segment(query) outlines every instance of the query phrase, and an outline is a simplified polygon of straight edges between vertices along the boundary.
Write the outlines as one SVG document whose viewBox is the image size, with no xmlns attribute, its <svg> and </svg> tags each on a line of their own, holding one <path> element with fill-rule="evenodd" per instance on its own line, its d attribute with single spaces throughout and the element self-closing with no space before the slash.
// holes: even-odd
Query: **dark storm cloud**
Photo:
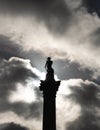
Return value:
<svg viewBox="0 0 100 130">
<path fill-rule="evenodd" d="M 11 103 L 5 99 L 6 100 L 1 100 L 0 103 L 0 111 L 1 113 L 9 111 L 11 111 L 18 115 L 18 116 L 23 117 L 26 119 L 34 119 L 32 118 L 37 119 L 39 120 L 41 118 L 42 110 L 42 101 L 38 99 L 37 101 L 30 104 L 29 103 L 19 102 Z"/>
<path fill-rule="evenodd" d="M 91 33 L 90 36 L 91 41 L 94 41 L 92 42 L 94 46 L 94 49 L 97 49 L 95 50 L 99 49 L 100 45 L 100 28 L 95 29 L 97 30 L 93 30 L 95 31 Z"/>
<path fill-rule="evenodd" d="M 89 81 L 91 78 L 92 72 L 88 69 L 87 68 L 83 69 L 79 67 L 81 66 L 77 63 L 73 62 L 71 62 L 67 59 L 65 60 L 55 60 L 54 63 L 54 67 L 57 75 L 58 75 L 60 79 L 65 80 L 71 79 L 80 78 L 84 80 L 88 79 Z M 60 72 L 59 69 L 58 68 L 60 68 Z"/>
<path fill-rule="evenodd" d="M 29 129 L 25 127 L 18 124 L 16 124 L 12 122 L 10 123 L 8 123 L 0 124 L 0 130 L 29 130 Z"/>
<path fill-rule="evenodd" d="M 21 46 L 19 46 L 15 43 L 12 43 L 14 42 L 10 40 L 10 38 L 3 35 L 0 35 L 0 57 L 5 59 L 9 59 L 10 57 L 15 56 L 19 57 L 21 52 Z"/>
<path fill-rule="evenodd" d="M 43 68 L 44 63 L 43 61 L 45 60 L 44 55 L 36 51 L 31 50 L 29 51 L 24 51 L 22 47 L 20 47 L 22 46 L 18 44 L 13 41 L 8 37 L 3 35 L 0 35 L 0 58 L 3 59 L 1 58 L 9 60 L 9 58 L 14 57 L 18 57 L 26 59 L 30 59 L 32 62 L 31 61 L 32 66 L 37 66 L 37 69 L 41 68 L 42 70 Z M 41 61 L 41 65 L 40 63 Z"/>
<path fill-rule="evenodd" d="M 25 118 L 26 119 L 31 119 L 32 118 L 33 119 L 34 118 L 39 120 L 41 118 L 42 110 L 42 101 L 41 100 L 37 100 L 37 101 L 30 104 L 21 102 L 16 102 L 11 104 L 11 103 L 8 104 L 8 108 L 7 111 L 10 110 L 17 114 L 19 116 L 21 116 Z"/>
<path fill-rule="evenodd" d="M 12 111 L 17 114 L 17 115 L 22 116 L 25 118 L 30 118 L 34 117 L 35 118 L 39 118 L 41 114 L 40 115 L 42 108 L 41 109 L 41 105 L 42 107 L 41 102 L 42 104 L 41 99 L 37 98 L 39 99 L 37 101 L 30 104 L 22 102 L 19 102 L 11 103 L 8 99 L 9 96 L 11 91 L 14 90 L 12 91 L 16 90 L 16 84 L 18 83 L 22 83 L 23 85 L 23 87 L 26 83 L 26 79 L 28 79 L 30 77 L 34 79 L 38 79 L 37 75 L 34 73 L 29 69 L 27 67 L 25 60 L 18 58 L 11 58 L 9 61 L 5 60 L 2 59 L 1 63 L 0 64 L 0 112 Z M 36 97 L 38 97 L 39 93 L 38 91 L 40 90 L 35 90 Z"/>
<path fill-rule="evenodd" d="M 99 85 L 96 84 L 92 82 L 86 81 L 84 82 L 86 83 L 82 82 L 80 84 L 80 88 L 79 86 L 71 87 L 70 88 L 72 91 L 72 95 L 71 93 L 70 97 L 82 106 L 86 106 L 87 107 L 91 105 L 91 106 L 94 105 L 95 107 L 95 105 L 99 106 L 100 105 L 98 96 L 100 92 L 100 90 Z"/>
<path fill-rule="evenodd" d="M 25 83 L 22 81 L 24 81 L 28 78 L 26 77 L 30 77 L 37 78 L 37 76 L 29 69 L 24 65 L 26 64 L 28 64 L 22 61 L 17 58 L 13 58 L 8 61 L 4 60 L 1 61 L 0 66 L 0 75 L 1 73 L 0 78 L 0 83 L 6 83 L 4 84 L 9 83 L 13 83 L 20 82 Z"/>
<path fill-rule="evenodd" d="M 72 94 L 69 96 L 70 98 L 81 106 L 81 114 L 75 121 L 71 122 L 69 122 L 68 126 L 66 123 L 66 129 L 69 130 L 88 130 L 86 129 L 91 130 L 99 130 L 100 128 L 99 124 L 98 124 L 100 117 L 99 113 L 98 112 L 98 111 L 100 107 L 100 96 L 99 98 L 100 90 L 100 86 L 99 86 L 96 84 L 92 82 L 87 81 L 85 82 L 81 82 L 79 86 L 70 87 L 72 91 Z"/>
<path fill-rule="evenodd" d="M 89 113 L 83 113 L 79 118 L 74 121 L 69 123 L 69 126 L 66 127 L 66 130 L 100 130 L 99 124 L 97 123 L 99 120 L 95 115 L 94 113 L 92 116 L 92 113 L 87 112 Z"/>
<path fill-rule="evenodd" d="M 87 9 L 89 13 L 95 13 L 93 12 L 97 13 L 97 14 L 100 18 L 100 0 L 83 0 L 83 4 Z"/>
<path fill-rule="evenodd" d="M 40 21 L 44 21 L 47 26 L 52 31 L 58 30 L 59 28 L 59 32 L 64 32 L 65 30 L 65 25 L 69 25 L 70 23 L 70 19 L 71 13 L 65 1 L 63 0 L 20 0 L 22 1 L 18 0 L 0 0 L 0 12 L 3 13 L 13 14 L 20 15 L 24 15 L 22 14 L 34 16 L 38 19 L 38 23 Z"/>
</svg>

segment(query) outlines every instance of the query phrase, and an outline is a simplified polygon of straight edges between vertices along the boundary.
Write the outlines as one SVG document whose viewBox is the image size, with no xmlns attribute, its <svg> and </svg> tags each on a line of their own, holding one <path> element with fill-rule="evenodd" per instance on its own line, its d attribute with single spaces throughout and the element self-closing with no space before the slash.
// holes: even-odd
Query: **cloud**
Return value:
<svg viewBox="0 0 100 130">
<path fill-rule="evenodd" d="M 51 56 L 55 59 L 61 59 L 65 60 L 67 59 L 71 62 L 75 62 L 79 64 L 80 64 L 81 68 L 87 68 L 91 71 L 96 72 L 100 69 L 100 65 L 99 60 L 100 59 L 99 54 L 100 51 L 98 46 L 95 46 L 95 41 L 94 43 L 95 38 L 97 41 L 97 37 L 93 36 L 91 36 L 99 26 L 99 20 L 96 15 L 94 16 L 89 15 L 88 13 L 84 13 L 83 11 L 80 11 L 75 14 L 75 19 L 76 19 L 70 27 L 65 34 L 66 35 L 59 35 L 62 37 L 59 37 L 59 38 L 54 35 L 51 35 L 51 34 L 43 24 L 39 24 L 35 22 L 31 21 L 31 18 L 25 17 L 15 17 L 17 18 L 12 17 L 6 18 L 3 16 L 1 18 L 2 21 L 1 22 L 5 23 L 5 27 L 3 27 L 3 31 L 1 32 L 11 38 L 9 39 L 15 43 L 16 43 L 22 47 L 23 51 L 29 52 L 31 51 L 29 50 L 34 51 L 38 53 L 43 55 L 41 56 Z M 11 27 L 9 30 L 8 25 L 11 25 Z M 32 57 L 30 54 L 26 57 Z M 32 62 L 34 63 L 34 58 Z M 7 23 L 6 25 L 6 21 L 8 21 Z M 98 75 L 94 76 L 97 77 Z M 14 23 L 11 22 L 14 21 Z M 96 24 L 93 23 L 97 22 L 96 23 Z M 86 28 L 89 27 L 89 29 Z"/>
<path fill-rule="evenodd" d="M 44 55 L 36 51 L 31 50 L 29 51 L 24 51 L 22 47 L 10 39 L 10 37 L 8 37 L 1 35 L 0 40 L 1 40 L 0 44 L 1 46 L 0 50 L 1 48 L 1 53 L 0 57 L 3 58 L 8 59 L 13 56 L 17 56 L 20 57 L 27 59 L 29 58 L 32 62 L 31 63 L 32 65 L 37 67 L 37 68 L 42 70 L 45 68 L 43 67 L 45 63 L 43 62 L 44 60 Z M 66 61 L 62 60 L 57 59 L 59 60 L 54 61 L 54 66 L 56 73 L 60 76 L 58 77 L 62 79 L 77 78 L 90 79 L 92 74 L 92 72 L 91 72 L 87 69 L 83 71 L 81 71 L 80 66 L 76 63 L 70 63 L 70 61 L 66 59 Z M 60 67 L 60 72 L 58 68 Z M 67 66 L 66 64 L 67 61 Z M 41 65 L 40 63 L 41 61 Z"/>
<path fill-rule="evenodd" d="M 82 3 L 82 1 L 81 0 L 73 1 L 66 0 L 66 1 L 47 1 L 42 1 L 42 2 L 32 0 L 34 1 L 24 1 L 18 2 L 14 1 L 7 2 L 9 1 L 1 1 L 1 5 L 7 7 L 9 13 L 6 14 L 3 8 L 0 14 L 0 34 L 7 36 L 12 43 L 16 46 L 16 44 L 21 47 L 20 57 L 21 56 L 26 56 L 23 54 L 27 54 L 28 59 L 31 58 L 34 65 L 34 60 L 31 53 L 26 53 L 29 52 L 36 52 L 35 55 L 38 54 L 43 58 L 47 56 L 50 56 L 56 59 L 66 60 L 66 65 L 68 59 L 72 64 L 76 63 L 80 65 L 80 69 L 82 69 L 86 68 L 95 73 L 91 75 L 91 77 L 96 79 L 99 75 L 100 65 L 99 59 L 100 59 L 99 55 L 100 49 L 95 43 L 99 42 L 99 31 L 95 31 L 99 28 L 100 23 L 99 19 L 96 14 L 94 15 L 89 14 L 84 6 L 79 7 Z M 34 13 L 31 15 L 27 12 L 28 8 L 30 10 L 34 10 L 35 9 Z M 14 15 L 10 15 L 13 13 L 11 13 L 14 8 Z M 23 12 L 19 14 L 19 13 L 15 11 L 21 11 Z M 65 14 L 69 11 L 69 15 Z M 17 8 L 21 8 L 19 10 L 15 9 Z M 40 17 L 36 19 L 36 15 L 37 17 L 39 16 Z M 55 22 L 57 20 L 58 24 Z M 14 53 L 18 54 L 16 51 Z M 34 5 L 34 8 L 30 8 L 33 7 Z M 64 6 L 64 8 L 61 7 Z M 40 64 L 39 61 L 38 64 Z M 53 12 L 52 10 L 53 7 Z M 59 33 L 59 38 L 58 36 Z"/>
<path fill-rule="evenodd" d="M 7 109 L 8 112 L 8 110 L 12 111 L 16 114 L 21 117 L 24 117 L 26 119 L 30 119 L 41 120 L 42 110 L 42 101 L 38 101 L 40 100 L 36 101 L 30 104 L 29 103 L 19 102 L 10 103 L 8 106 L 9 106 L 9 109 Z"/>
<path fill-rule="evenodd" d="M 100 103 L 100 86 L 92 81 L 79 79 L 69 79 L 71 80 L 66 80 L 62 81 L 57 95 L 57 125 L 58 129 L 75 130 L 79 129 L 77 130 L 83 129 L 81 130 L 87 129 L 91 129 L 95 130 L 95 129 L 99 130 L 100 128 L 98 121 L 99 122 L 100 115 L 99 111 Z"/>
<path fill-rule="evenodd" d="M 18 124 L 16 124 L 12 122 L 13 123 L 10 123 L 0 124 L 0 130 L 27 130 L 29 129 Z"/>
<path fill-rule="evenodd" d="M 96 123 L 100 120 L 98 118 L 93 115 L 89 113 L 84 113 L 84 115 L 81 115 L 78 119 L 73 122 L 71 122 L 70 121 L 69 126 L 66 127 L 66 130 L 81 130 L 79 129 L 83 130 L 85 129 L 92 130 L 99 130 L 100 128 L 98 123 Z"/>
<path fill-rule="evenodd" d="M 12 111 L 17 114 L 17 115 L 22 116 L 25 118 L 40 118 L 41 114 L 41 112 L 42 102 L 40 98 L 38 98 L 39 91 L 40 90 L 36 91 L 36 83 L 34 83 L 38 80 L 39 81 L 40 76 L 38 71 L 34 68 L 32 68 L 32 67 L 29 60 L 27 60 L 15 57 L 13 57 L 8 60 L 4 60 L 3 58 L 0 64 L 0 71 L 1 69 L 0 78 L 0 98 L 1 96 L 0 105 L 0 112 Z M 24 98 L 23 97 L 24 96 L 25 98 L 25 94 L 26 92 L 26 96 L 32 96 L 28 94 L 30 94 L 30 91 L 33 91 L 34 97 L 38 100 L 33 99 L 31 102 L 27 102 L 31 99 L 29 98 L 33 98 L 33 96 L 31 97 L 27 97 L 27 98 L 26 102 Z M 21 94 L 21 91 L 25 92 L 23 93 Z M 16 93 L 20 94 L 16 96 Z M 20 87 L 19 90 L 18 89 L 17 91 L 18 87 Z M 31 83 L 32 81 L 32 84 L 28 84 Z M 13 97 L 14 95 L 14 99 Z M 18 85 L 19 84 L 21 85 Z M 23 94 L 23 96 L 22 95 Z"/>
<path fill-rule="evenodd" d="M 61 59 L 59 60 L 60 59 L 56 60 L 58 59 L 54 60 L 54 64 L 53 64 L 55 71 L 56 74 L 58 75 L 59 79 L 64 80 L 73 79 L 80 78 L 85 80 L 86 79 L 91 80 L 91 75 L 93 75 L 92 70 L 91 72 L 88 68 L 82 69 L 81 69 L 80 65 L 77 63 L 72 62 L 71 64 L 70 60 L 65 59 L 67 60 L 62 59 L 64 60 Z"/>
<path fill-rule="evenodd" d="M 99 110 L 99 105 L 100 107 L 99 100 L 99 94 L 100 92 L 99 85 L 91 81 L 79 79 L 72 79 L 68 80 L 62 81 L 57 95 L 57 128 L 64 129 L 66 124 L 66 129 L 77 130 L 74 128 L 79 128 L 84 129 L 82 128 L 87 128 L 87 125 L 84 125 L 87 124 L 88 124 L 91 129 L 91 127 L 95 128 L 99 128 L 98 124 Z M 2 102 L 0 102 L 2 107 L 0 107 L 0 111 L 3 112 L 8 111 L 6 112 L 11 111 L 18 115 L 18 117 L 25 117 L 23 118 L 30 120 L 30 119 L 39 120 L 37 121 L 41 120 L 42 111 L 43 103 L 42 105 L 41 95 L 39 92 L 38 88 L 34 88 L 33 92 L 35 91 L 36 96 L 37 100 L 32 103 L 29 103 L 20 101 L 10 102 L 11 101 L 4 102 L 4 99 L 2 104 Z M 83 126 L 82 123 L 84 123 L 84 124 Z M 70 107 L 70 112 L 69 110 Z M 90 120 L 93 119 L 92 121 Z M 25 85 L 24 87 L 26 87 Z M 95 121 L 95 125 L 94 123 Z M 16 90 L 15 91 L 16 93 Z M 34 126 L 35 128 L 35 125 Z"/>
<path fill-rule="evenodd" d="M 2 35 L 0 35 L 0 57 L 3 58 L 8 59 L 13 56 L 19 57 L 20 55 L 21 50 L 21 46 L 19 46 L 15 43 L 12 42 L 9 37 Z"/>
<path fill-rule="evenodd" d="M 6 0 L 1 0 L 0 3 L 1 6 L 0 7 L 1 13 L 5 13 L 9 14 L 9 13 L 13 15 L 24 15 L 22 14 L 28 15 L 35 16 L 36 20 L 41 22 L 42 21 L 44 22 L 49 29 L 53 32 L 57 31 L 58 27 L 59 29 L 59 33 L 63 33 L 65 30 L 65 24 L 67 28 L 68 27 L 67 25 L 69 22 L 71 14 L 69 9 L 68 8 L 67 3 L 63 0 L 50 0 L 52 1 L 48 0 L 47 1 L 45 0 L 27 0 L 29 1 L 25 0 L 20 1 L 18 0 L 10 0 L 9 2 Z"/>
<path fill-rule="evenodd" d="M 1 43 L 0 41 L 1 49 L 0 47 L 1 51 L 0 50 L 1 54 L 1 58 L 9 59 L 12 56 L 17 56 L 22 57 L 26 59 L 30 59 L 31 60 L 31 64 L 41 70 L 44 70 L 44 67 L 43 67 L 45 63 L 44 62 L 44 55 L 36 51 L 31 50 L 29 51 L 24 51 L 24 49 L 18 44 L 17 44 L 13 41 L 12 41 L 10 37 L 7 37 L 3 35 L 0 36 Z M 65 80 L 63 79 L 76 78 L 91 79 L 92 72 L 88 69 L 85 69 L 84 71 L 80 69 L 80 67 L 78 63 L 71 63 L 69 62 L 71 61 L 66 59 L 66 61 L 62 60 L 58 60 L 60 59 L 54 61 L 54 65 L 53 65 L 57 75 L 59 75 L 59 78 Z M 41 61 L 41 65 L 40 63 Z"/>
<path fill-rule="evenodd" d="M 89 13 L 97 13 L 98 16 L 100 16 L 100 10 L 99 12 L 100 8 L 100 1 L 98 0 L 93 1 L 95 0 L 83 0 L 83 4 L 87 9 Z"/>
<path fill-rule="evenodd" d="M 24 82 L 27 78 L 28 77 L 38 78 L 37 77 L 34 73 L 33 74 L 30 68 L 28 68 L 28 65 L 30 65 L 30 61 L 29 60 L 25 60 L 20 58 L 13 57 L 8 60 L 10 61 L 4 60 L 2 61 L 0 65 L 1 71 L 0 82 L 3 83 L 7 83 L 12 82 L 10 83 L 22 82 L 20 81 Z M 5 80 L 5 81 L 3 80 L 4 78 Z"/>
<path fill-rule="evenodd" d="M 80 115 L 76 120 L 67 122 L 66 125 L 66 130 L 74 130 L 78 129 L 81 130 L 79 129 L 85 130 L 83 129 L 95 130 L 95 129 L 99 130 L 100 128 L 99 124 L 98 123 L 100 116 L 99 112 L 100 102 L 100 96 L 99 98 L 100 91 L 100 87 L 99 85 L 94 83 L 94 82 L 86 80 L 87 81 L 80 80 L 82 79 L 78 79 L 76 80 L 75 79 L 72 85 L 72 80 L 69 81 L 69 88 L 70 88 L 72 93 L 68 96 L 71 100 L 76 102 L 77 103 L 81 106 L 81 113 Z M 75 83 L 76 82 L 76 85 Z"/>
<path fill-rule="evenodd" d="M 91 81 L 85 80 L 87 81 L 84 81 L 80 79 L 79 82 L 79 84 L 75 86 L 75 84 L 72 85 L 74 86 L 70 86 L 71 91 L 72 89 L 72 94 L 70 95 L 73 99 L 74 100 L 80 104 L 80 105 L 85 106 L 86 104 L 86 108 L 89 104 L 89 106 L 94 105 L 99 105 L 99 98 L 98 97 L 100 92 L 99 85 Z"/>
</svg>

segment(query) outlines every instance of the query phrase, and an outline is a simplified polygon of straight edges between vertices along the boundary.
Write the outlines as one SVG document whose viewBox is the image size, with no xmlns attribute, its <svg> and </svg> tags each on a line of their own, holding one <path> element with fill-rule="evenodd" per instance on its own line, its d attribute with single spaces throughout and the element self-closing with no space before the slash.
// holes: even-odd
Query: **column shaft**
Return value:
<svg viewBox="0 0 100 130">
<path fill-rule="evenodd" d="M 52 97 L 50 98 L 44 98 L 43 111 L 43 130 L 56 130 L 56 113 L 55 108 L 56 110 L 56 104 L 54 96 L 52 99 Z"/>
</svg>

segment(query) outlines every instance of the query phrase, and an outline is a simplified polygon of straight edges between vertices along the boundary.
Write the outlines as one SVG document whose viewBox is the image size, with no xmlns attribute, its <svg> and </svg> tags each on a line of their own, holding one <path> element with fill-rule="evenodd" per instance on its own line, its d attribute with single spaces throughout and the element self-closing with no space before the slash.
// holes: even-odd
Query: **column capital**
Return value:
<svg viewBox="0 0 100 130">
<path fill-rule="evenodd" d="M 52 97 L 50 98 L 55 97 L 56 97 L 56 92 L 57 92 L 60 85 L 60 82 L 62 81 L 54 81 L 56 80 L 49 82 L 51 81 L 48 81 L 44 80 L 46 81 L 41 80 L 40 87 L 39 87 L 41 92 L 42 90 L 43 92 L 44 97 Z"/>
</svg>

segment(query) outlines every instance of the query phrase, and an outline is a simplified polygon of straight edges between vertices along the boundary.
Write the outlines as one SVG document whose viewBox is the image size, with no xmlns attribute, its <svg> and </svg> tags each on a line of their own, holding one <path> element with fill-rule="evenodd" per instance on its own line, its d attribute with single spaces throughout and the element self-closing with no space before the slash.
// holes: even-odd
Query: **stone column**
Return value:
<svg viewBox="0 0 100 130">
<path fill-rule="evenodd" d="M 44 100 L 43 105 L 43 129 L 41 130 L 56 130 L 56 93 L 58 90 L 60 83 L 60 81 L 50 80 L 52 81 L 46 80 L 45 81 L 41 81 L 40 87 L 40 91 L 43 91 L 43 96 Z"/>
</svg>

